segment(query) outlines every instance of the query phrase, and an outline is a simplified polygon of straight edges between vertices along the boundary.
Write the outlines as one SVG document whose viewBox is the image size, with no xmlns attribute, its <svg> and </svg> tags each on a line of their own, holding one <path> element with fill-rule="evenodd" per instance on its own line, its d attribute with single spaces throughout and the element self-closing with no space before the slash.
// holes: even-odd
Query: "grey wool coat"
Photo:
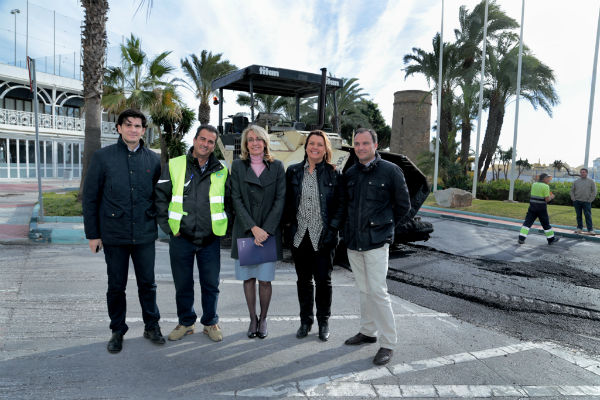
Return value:
<svg viewBox="0 0 600 400">
<path fill-rule="evenodd" d="M 235 215 L 232 232 L 231 258 L 238 259 L 237 238 L 244 238 L 253 237 L 251 229 L 254 225 L 263 229 L 271 236 L 276 236 L 278 259 L 282 259 L 282 246 L 281 219 L 284 209 L 286 184 L 284 167 L 282 161 L 265 162 L 266 167 L 258 178 L 250 165 L 250 160 L 244 160 L 238 159 L 233 162 L 231 170 L 232 199 Z"/>
</svg>

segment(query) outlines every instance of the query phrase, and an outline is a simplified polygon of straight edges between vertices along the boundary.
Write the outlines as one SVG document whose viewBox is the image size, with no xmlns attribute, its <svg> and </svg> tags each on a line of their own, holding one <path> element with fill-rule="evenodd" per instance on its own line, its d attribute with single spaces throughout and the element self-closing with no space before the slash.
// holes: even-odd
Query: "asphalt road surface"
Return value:
<svg viewBox="0 0 600 400">
<path fill-rule="evenodd" d="M 460 319 L 479 325 L 495 329 L 526 340 L 553 340 L 600 354 L 600 246 L 594 242 L 564 238 L 554 245 L 548 246 L 543 235 L 531 235 L 524 245 L 517 244 L 517 232 L 433 218 L 428 220 L 434 224 L 435 230 L 430 241 L 403 246 L 391 254 L 389 280 L 390 292 L 417 304 L 456 316 Z"/>
</svg>

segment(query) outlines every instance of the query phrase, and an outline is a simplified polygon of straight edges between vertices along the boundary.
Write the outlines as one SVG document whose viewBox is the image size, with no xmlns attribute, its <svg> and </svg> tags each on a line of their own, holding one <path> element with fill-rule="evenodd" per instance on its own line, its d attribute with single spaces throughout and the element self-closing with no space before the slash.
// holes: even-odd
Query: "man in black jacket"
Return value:
<svg viewBox="0 0 600 400">
<path fill-rule="evenodd" d="M 175 285 L 178 320 L 178 326 L 168 335 L 169 340 L 181 340 L 184 336 L 194 333 L 197 316 L 194 309 L 194 280 L 193 276 L 194 258 L 196 258 L 200 277 L 202 312 L 201 322 L 204 326 L 203 332 L 214 341 L 222 341 L 223 335 L 218 323 L 217 305 L 219 292 L 220 258 L 220 237 L 225 235 L 228 223 L 227 212 L 230 208 L 230 181 L 227 169 L 213 154 L 215 148 L 218 132 L 212 125 L 201 125 L 198 129 L 191 148 L 186 155 L 171 159 L 163 170 L 155 190 L 159 224 L 164 232 L 170 235 L 169 249 L 171 268 Z"/>
<path fill-rule="evenodd" d="M 356 345 L 376 342 L 378 332 L 381 346 L 373 361 L 377 365 L 385 365 L 391 360 L 397 339 L 394 316 L 386 281 L 388 266 L 388 246 L 393 243 L 395 227 L 410 210 L 410 199 L 407 186 L 401 169 L 394 164 L 381 159 L 377 151 L 377 134 L 371 129 L 360 128 L 356 132 L 354 138 L 354 150 L 359 162 L 349 168 L 345 175 L 347 202 L 347 214 L 344 236 L 348 250 L 348 257 L 360 294 L 361 326 L 358 334 L 346 340 L 345 345 Z"/>
<path fill-rule="evenodd" d="M 101 149 L 95 152 L 90 163 L 84 183 L 83 198 L 83 208 L 85 232 L 91 250 L 94 254 L 103 248 L 107 267 L 108 280 L 107 303 L 109 316 L 111 320 L 110 327 L 113 333 L 107 346 L 108 352 L 117 353 L 122 349 L 123 335 L 129 330 L 125 321 L 126 311 L 126 297 L 125 292 L 128 276 L 129 258 L 133 261 L 138 288 L 138 294 L 145 326 L 144 337 L 157 344 L 165 344 L 159 325 L 160 314 L 156 302 L 156 288 L 154 272 L 155 254 L 155 241 L 157 237 L 156 213 L 154 203 L 154 187 L 160 175 L 160 159 L 155 153 L 145 147 L 141 139 L 146 127 L 146 118 L 140 111 L 129 109 L 119 115 L 116 126 L 120 136 L 117 143 Z"/>
</svg>

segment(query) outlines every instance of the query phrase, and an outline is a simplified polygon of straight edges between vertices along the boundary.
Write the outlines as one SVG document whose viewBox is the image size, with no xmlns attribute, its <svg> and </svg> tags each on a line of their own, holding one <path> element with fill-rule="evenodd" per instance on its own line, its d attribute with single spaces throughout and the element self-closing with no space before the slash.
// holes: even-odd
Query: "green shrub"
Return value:
<svg viewBox="0 0 600 400">
<path fill-rule="evenodd" d="M 65 193 L 59 193 L 49 192 L 43 193 L 44 211 L 44 215 L 49 216 L 82 216 L 82 205 L 77 199 L 78 191 L 70 191 Z"/>
<path fill-rule="evenodd" d="M 510 181 L 506 180 L 496 180 L 477 184 L 477 198 L 484 200 L 507 200 L 509 196 L 510 186 Z M 572 202 L 570 196 L 570 191 L 572 186 L 572 182 L 550 182 L 550 189 L 555 196 L 551 204 L 560 205 L 572 206 Z M 531 187 L 532 184 L 518 180 L 516 180 L 514 188 L 513 199 L 519 202 L 528 202 L 530 197 Z M 592 207 L 600 208 L 600 194 L 599 192 L 593 202 Z M 600 191 L 600 185 L 596 184 L 599 189 L 598 192 Z"/>
</svg>

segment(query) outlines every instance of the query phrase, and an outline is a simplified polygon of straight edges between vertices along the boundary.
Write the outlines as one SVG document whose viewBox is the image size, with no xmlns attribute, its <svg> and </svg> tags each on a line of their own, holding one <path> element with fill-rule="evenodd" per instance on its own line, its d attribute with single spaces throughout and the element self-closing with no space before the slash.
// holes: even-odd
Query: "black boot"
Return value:
<svg viewBox="0 0 600 400">
<path fill-rule="evenodd" d="M 113 332 L 112 336 L 107 345 L 107 350 L 111 353 L 119 353 L 122 349 L 123 342 L 123 338 L 124 334 L 120 331 L 117 331 Z"/>
<path fill-rule="evenodd" d="M 161 332 L 159 325 L 156 325 L 152 327 L 144 330 L 143 336 L 148 339 L 153 343 L 161 345 L 165 344 L 166 341 Z"/>
<path fill-rule="evenodd" d="M 303 338 L 307 336 L 311 329 L 312 325 L 303 323 L 301 323 L 301 325 L 299 329 L 297 331 L 296 337 L 300 339 L 301 338 Z"/>
<path fill-rule="evenodd" d="M 328 323 L 329 322 L 323 322 L 319 323 L 319 339 L 322 341 L 328 341 L 330 334 Z"/>
</svg>

